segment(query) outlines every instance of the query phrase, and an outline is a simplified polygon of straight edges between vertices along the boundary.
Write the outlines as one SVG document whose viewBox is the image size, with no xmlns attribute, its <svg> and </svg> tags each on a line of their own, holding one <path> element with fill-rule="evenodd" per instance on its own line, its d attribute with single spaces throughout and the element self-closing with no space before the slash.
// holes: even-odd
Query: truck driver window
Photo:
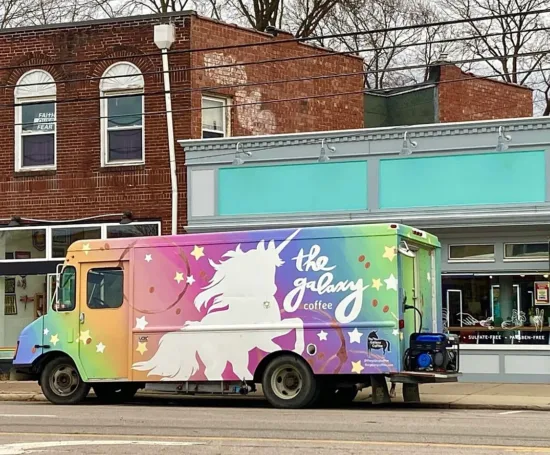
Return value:
<svg viewBox="0 0 550 455">
<path fill-rule="evenodd" d="M 60 276 L 60 281 L 58 291 L 58 296 L 54 310 L 59 311 L 71 311 L 75 309 L 76 303 L 76 269 L 71 266 L 66 266 Z"/>
<path fill-rule="evenodd" d="M 89 308 L 93 309 L 118 308 L 122 306 L 123 300 L 123 270 L 119 268 L 97 268 L 89 271 L 87 277 L 87 304 Z"/>
</svg>

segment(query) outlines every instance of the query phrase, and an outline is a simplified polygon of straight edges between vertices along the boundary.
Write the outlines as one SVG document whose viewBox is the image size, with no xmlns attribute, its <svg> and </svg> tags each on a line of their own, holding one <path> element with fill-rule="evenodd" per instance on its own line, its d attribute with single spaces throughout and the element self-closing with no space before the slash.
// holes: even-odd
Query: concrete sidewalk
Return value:
<svg viewBox="0 0 550 455">
<path fill-rule="evenodd" d="M 543 410 L 550 411 L 550 384 L 508 384 L 486 383 L 453 383 L 449 384 L 429 384 L 421 385 L 421 404 L 410 404 L 414 407 L 446 408 L 465 409 L 463 408 L 482 409 L 525 410 Z M 44 401 L 45 399 L 36 383 L 30 382 L 21 382 L 1 381 L 0 386 L 0 401 Z M 370 388 L 359 394 L 356 401 L 370 401 Z M 403 403 L 399 384 L 396 391 L 398 395 L 391 401 L 397 403 Z M 138 394 L 142 396 L 159 395 L 151 392 L 141 392 Z"/>
</svg>

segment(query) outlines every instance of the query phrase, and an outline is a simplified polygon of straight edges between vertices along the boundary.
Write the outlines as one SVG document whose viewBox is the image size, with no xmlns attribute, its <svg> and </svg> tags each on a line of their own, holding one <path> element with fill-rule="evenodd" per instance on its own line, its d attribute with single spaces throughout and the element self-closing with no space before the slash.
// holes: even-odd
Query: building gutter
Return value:
<svg viewBox="0 0 550 455">
<path fill-rule="evenodd" d="M 178 187 L 176 167 L 176 160 L 175 143 L 172 111 L 170 78 L 168 50 L 175 40 L 175 30 L 173 24 L 163 24 L 155 26 L 155 43 L 162 53 L 162 63 L 163 69 L 167 127 L 169 156 L 171 189 L 171 234 L 176 236 L 178 223 Z"/>
</svg>

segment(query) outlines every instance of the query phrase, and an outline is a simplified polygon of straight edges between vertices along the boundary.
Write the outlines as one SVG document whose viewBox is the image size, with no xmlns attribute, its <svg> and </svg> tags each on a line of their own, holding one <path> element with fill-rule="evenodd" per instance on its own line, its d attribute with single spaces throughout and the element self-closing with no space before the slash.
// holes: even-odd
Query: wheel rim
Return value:
<svg viewBox="0 0 550 455">
<path fill-rule="evenodd" d="M 301 391 L 303 386 L 303 379 L 298 369 L 291 365 L 285 365 L 278 368 L 271 377 L 271 388 L 278 398 L 288 400 L 295 398 Z"/>
<path fill-rule="evenodd" d="M 80 383 L 80 378 L 76 368 L 70 365 L 60 365 L 55 368 L 50 377 L 49 382 L 51 390 L 57 395 L 61 397 L 67 397 L 74 393 Z"/>
</svg>

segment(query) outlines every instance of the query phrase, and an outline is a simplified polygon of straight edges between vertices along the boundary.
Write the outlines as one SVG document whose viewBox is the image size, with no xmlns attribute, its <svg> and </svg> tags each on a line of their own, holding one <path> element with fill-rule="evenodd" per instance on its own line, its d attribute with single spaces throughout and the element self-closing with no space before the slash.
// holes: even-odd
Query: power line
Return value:
<svg viewBox="0 0 550 455">
<path fill-rule="evenodd" d="M 498 19 L 511 18 L 521 16 L 540 15 L 550 12 L 550 8 L 514 13 L 505 13 L 496 15 L 482 16 L 465 19 L 458 19 L 420 24 L 368 30 L 361 30 L 350 32 L 294 38 L 229 45 L 201 48 L 174 50 L 169 50 L 168 54 L 173 55 L 244 48 L 291 43 L 296 43 L 316 40 L 331 39 L 392 32 L 408 30 L 414 30 L 428 28 L 479 22 Z M 81 63 L 92 63 L 104 61 L 120 60 L 120 56 L 116 57 L 101 57 L 93 59 L 82 59 L 70 60 L 62 62 L 47 62 L 40 66 L 50 66 L 69 65 Z M 148 57 L 160 57 L 160 52 L 153 52 L 151 53 L 143 53 L 124 56 L 125 59 Z M 35 69 L 37 65 L 17 65 L 11 66 L 0 67 L 0 70 L 31 69 Z M 331 53 L 329 55 L 335 54 L 335 52 L 322 47 L 316 46 L 319 50 Z"/>
<path fill-rule="evenodd" d="M 362 90 L 325 94 L 304 96 L 300 97 L 277 99 L 265 100 L 254 102 L 232 104 L 230 108 L 259 105 L 285 103 L 283 102 L 302 101 L 312 99 L 319 99 L 342 96 L 348 96 L 362 94 L 367 90 L 363 89 Z M 78 118 L 73 118 L 65 120 L 54 120 L 43 123 L 51 124 L 53 123 L 58 124 L 73 123 L 85 121 L 93 121 L 105 119 L 111 119 L 120 117 L 139 116 L 143 117 L 165 115 L 167 111 L 157 111 L 123 115 L 90 117 Z M 520 74 L 530 72 L 533 70 L 524 70 L 515 72 L 495 74 L 482 76 L 477 76 L 473 75 L 466 78 L 462 78 L 444 81 L 434 82 L 437 84 L 468 82 L 479 79 L 485 79 L 490 80 L 491 77 L 500 77 L 508 75 Z M 171 113 L 183 113 L 197 111 L 201 111 L 209 109 L 219 109 L 216 107 L 190 107 L 192 108 L 172 109 Z M 550 71 L 550 67 L 544 67 L 536 70 L 536 72 Z M 27 123 L 14 123 L 13 126 L 20 126 Z M 433 83 L 426 83 L 426 85 L 432 85 Z"/>
<path fill-rule="evenodd" d="M 424 69 L 429 65 L 423 64 L 418 65 L 410 65 L 398 67 L 390 67 L 383 70 L 372 70 L 343 73 L 333 73 L 315 76 L 308 76 L 299 78 L 272 80 L 265 81 L 234 84 L 218 85 L 207 87 L 193 87 L 181 89 L 171 89 L 170 94 L 182 94 L 196 92 L 210 92 L 242 87 L 254 87 L 258 86 L 305 82 L 358 76 L 362 77 L 375 74 L 412 70 Z M 91 102 L 112 98 L 112 96 L 104 95 L 96 96 L 63 99 L 49 102 L 57 104 L 65 104 Z M 497 60 L 501 57 L 486 58 L 468 59 L 453 62 L 456 64 L 475 63 L 482 62 L 489 60 Z M 139 95 L 144 97 L 166 95 L 166 90 L 145 92 Z M 7 109 L 30 104 L 28 103 L 7 103 L 0 104 L 0 108 Z M 515 54 L 518 57 L 537 55 L 550 52 L 550 49 L 534 52 Z M 126 117 L 129 115 L 116 115 L 100 117 L 113 119 Z M 204 107 L 203 109 L 217 109 L 217 107 Z M 509 75 L 520 74 L 516 72 Z M 133 94 L 127 96 L 135 96 L 135 92 Z M 18 125 L 27 124 L 25 123 L 19 123 Z M 57 122 L 53 120 L 49 123 Z"/>
<path fill-rule="evenodd" d="M 479 37 L 472 35 L 465 37 L 443 39 L 439 40 L 405 43 L 377 48 L 373 47 L 367 48 L 362 48 L 351 51 L 337 51 L 329 53 L 319 54 L 311 54 L 303 56 L 284 57 L 280 58 L 240 62 L 206 66 L 206 65 L 180 69 L 174 69 L 166 71 L 156 71 L 142 72 L 141 76 L 156 75 L 161 75 L 165 73 L 176 73 L 227 68 L 256 65 L 278 63 L 283 63 L 293 61 L 350 55 L 360 52 L 372 52 L 389 51 L 401 48 L 405 48 L 414 47 L 431 44 L 439 44 L 465 41 Z M 125 73 L 121 75 L 101 76 L 67 79 L 58 82 L 64 84 L 76 82 L 90 82 L 96 80 L 101 80 L 114 79 L 128 77 Z M 38 82 L 40 83 L 12 84 L 0 85 L 0 88 L 12 88 L 32 86 L 31 87 L 52 85 L 52 82 Z M 550 27 L 537 27 L 530 29 L 525 29 L 522 33 L 550 30 Z M 483 35 L 483 37 L 493 37 L 505 35 L 508 32 L 496 32 Z M 509 58 L 516 56 L 512 54 L 503 56 L 486 58 L 483 60 Z"/>
</svg>

